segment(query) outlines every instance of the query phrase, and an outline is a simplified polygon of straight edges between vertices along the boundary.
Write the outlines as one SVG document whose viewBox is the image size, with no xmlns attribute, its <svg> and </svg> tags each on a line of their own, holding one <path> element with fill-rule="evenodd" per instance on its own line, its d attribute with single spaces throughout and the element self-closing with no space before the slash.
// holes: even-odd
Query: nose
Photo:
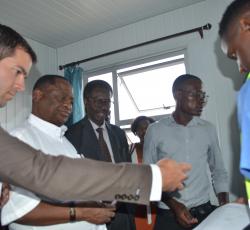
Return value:
<svg viewBox="0 0 250 230">
<path fill-rule="evenodd" d="M 70 113 L 72 109 L 72 101 L 65 101 L 63 104 L 64 108 L 66 108 Z"/>
<path fill-rule="evenodd" d="M 206 105 L 207 101 L 205 97 L 201 97 L 197 100 L 198 106 L 202 108 Z"/>
<path fill-rule="evenodd" d="M 17 92 L 20 92 L 25 90 L 25 76 L 22 74 L 21 74 L 17 76 L 16 79 L 15 84 L 15 88 Z"/>
</svg>

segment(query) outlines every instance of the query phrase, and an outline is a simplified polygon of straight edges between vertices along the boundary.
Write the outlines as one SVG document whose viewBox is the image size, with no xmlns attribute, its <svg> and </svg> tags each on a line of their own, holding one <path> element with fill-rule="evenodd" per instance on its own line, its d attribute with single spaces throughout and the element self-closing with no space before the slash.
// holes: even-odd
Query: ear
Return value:
<svg viewBox="0 0 250 230">
<path fill-rule="evenodd" d="M 43 92 L 41 90 L 37 89 L 33 91 L 32 94 L 32 101 L 36 102 L 40 100 L 42 98 L 43 94 Z"/>
<path fill-rule="evenodd" d="M 245 18 L 241 18 L 239 22 L 240 22 L 240 27 L 242 32 L 249 32 L 250 30 L 250 18 L 248 17 L 243 17 Z"/>
<path fill-rule="evenodd" d="M 85 108 L 88 100 L 87 98 L 84 98 L 84 104 Z"/>
</svg>

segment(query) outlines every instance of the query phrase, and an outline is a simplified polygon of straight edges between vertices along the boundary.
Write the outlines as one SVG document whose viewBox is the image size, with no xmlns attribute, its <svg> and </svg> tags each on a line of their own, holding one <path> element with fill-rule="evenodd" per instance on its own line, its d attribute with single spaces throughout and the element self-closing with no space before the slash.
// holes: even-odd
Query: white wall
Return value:
<svg viewBox="0 0 250 230">
<path fill-rule="evenodd" d="M 239 78 L 236 65 L 224 57 L 219 48 L 220 45 L 217 33 L 219 23 L 222 13 L 231 0 L 207 0 L 197 4 L 145 20 L 114 30 L 99 35 L 61 48 L 57 50 L 59 65 L 68 63 L 97 55 L 126 47 L 149 40 L 172 34 L 204 25 L 209 22 L 213 25 L 212 30 L 204 32 L 205 38 L 201 40 L 198 34 L 192 34 L 169 40 L 122 53 L 83 64 L 82 67 L 86 70 L 97 69 L 115 64 L 127 62 L 131 60 L 155 55 L 165 53 L 168 51 L 186 48 L 188 57 L 188 72 L 196 75 L 202 78 L 208 94 L 210 95 L 209 102 L 203 114 L 203 117 L 215 124 L 218 132 L 221 147 L 226 168 L 229 172 L 231 185 L 230 190 L 233 196 L 242 195 L 243 188 L 242 179 L 238 171 L 239 159 L 239 134 L 236 121 L 235 113 L 236 91 L 239 87 L 242 78 Z"/>
<path fill-rule="evenodd" d="M 34 41 L 29 39 L 27 39 L 29 43 L 32 47 L 36 53 L 38 58 L 38 63 L 34 66 L 33 66 L 31 71 L 26 81 L 26 88 L 25 92 L 18 93 L 16 97 L 11 101 L 5 107 L 0 109 L 0 119 L 1 125 L 4 129 L 9 130 L 13 129 L 23 121 L 24 121 L 27 116 L 31 110 L 31 94 L 34 83 L 40 76 L 44 74 L 48 74 L 57 73 L 57 61 L 56 50 Z"/>
</svg>

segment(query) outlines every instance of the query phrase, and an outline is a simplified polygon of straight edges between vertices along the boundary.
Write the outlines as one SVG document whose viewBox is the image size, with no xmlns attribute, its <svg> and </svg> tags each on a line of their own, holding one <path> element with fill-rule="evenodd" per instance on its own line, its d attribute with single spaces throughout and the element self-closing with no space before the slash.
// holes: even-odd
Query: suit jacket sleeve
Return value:
<svg viewBox="0 0 250 230">
<path fill-rule="evenodd" d="M 145 204 L 149 202 L 152 180 L 152 174 L 150 166 L 144 165 L 138 166 L 130 164 L 114 164 L 102 162 L 98 162 L 86 159 L 72 159 L 62 156 L 57 157 L 46 155 L 39 151 L 35 150 L 26 144 L 11 136 L 0 128 L 0 177 L 1 181 L 16 185 L 32 191 L 36 193 L 53 199 L 69 201 L 70 200 L 114 200 Z"/>
</svg>

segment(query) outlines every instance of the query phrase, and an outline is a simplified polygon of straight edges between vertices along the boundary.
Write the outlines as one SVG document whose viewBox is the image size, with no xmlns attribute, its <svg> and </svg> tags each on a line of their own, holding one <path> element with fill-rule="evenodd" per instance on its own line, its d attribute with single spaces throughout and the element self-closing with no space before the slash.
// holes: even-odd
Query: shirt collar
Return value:
<svg viewBox="0 0 250 230">
<path fill-rule="evenodd" d="M 57 126 L 42 119 L 33 114 L 30 114 L 28 118 L 28 121 L 31 125 L 35 127 L 41 131 L 45 133 L 53 138 L 59 139 L 63 139 L 62 138 L 67 130 L 67 127 L 64 125 L 63 125 L 60 127 Z"/>
<path fill-rule="evenodd" d="M 103 128 L 103 130 L 106 130 L 105 122 L 102 122 L 104 123 L 100 126 L 99 126 L 89 119 L 90 122 L 94 130 L 96 130 L 98 128 Z"/>
<path fill-rule="evenodd" d="M 204 122 L 200 117 L 194 116 L 191 121 L 186 125 L 189 126 L 193 126 L 200 125 L 204 124 Z M 172 113 L 170 116 L 169 114 L 166 120 L 166 122 L 169 126 L 169 124 L 178 125 L 180 124 L 176 123 L 175 119 L 174 118 Z"/>
</svg>

